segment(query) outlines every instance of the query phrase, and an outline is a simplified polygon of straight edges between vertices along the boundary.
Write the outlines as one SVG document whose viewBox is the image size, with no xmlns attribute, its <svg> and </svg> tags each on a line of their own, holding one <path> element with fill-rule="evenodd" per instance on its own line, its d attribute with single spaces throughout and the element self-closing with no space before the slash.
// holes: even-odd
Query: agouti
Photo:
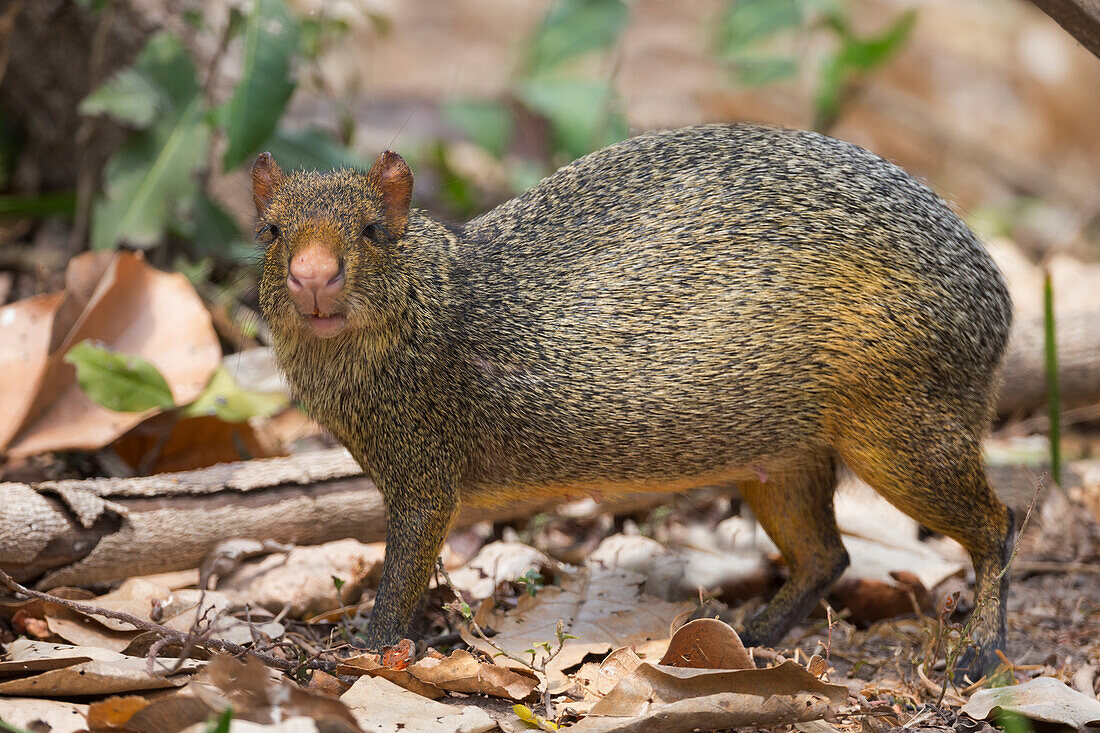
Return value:
<svg viewBox="0 0 1100 733">
<path fill-rule="evenodd" d="M 251 172 L 259 241 L 265 246 L 260 297 L 280 365 L 303 404 L 349 450 L 385 496 L 388 515 L 387 553 L 366 637 L 372 648 L 397 642 L 405 631 L 457 509 L 530 497 L 680 489 L 732 481 L 789 563 L 790 578 L 742 634 L 746 646 L 775 643 L 812 608 L 849 562 L 836 526 L 832 501 L 840 461 L 890 501 L 925 526 L 957 540 L 971 553 L 979 598 L 970 648 L 958 668 L 974 677 L 993 668 L 1004 645 L 1007 575 L 1000 577 L 1014 531 L 1010 514 L 986 483 L 980 446 L 1010 325 L 1011 305 L 1003 278 L 978 240 L 934 193 L 899 168 L 853 145 L 813 133 L 749 125 L 709 125 L 641 135 L 583 157 L 512 200 L 458 228 L 410 209 L 413 175 L 400 155 L 385 151 L 368 171 L 282 172 L 269 154 L 260 155 Z"/>
</svg>

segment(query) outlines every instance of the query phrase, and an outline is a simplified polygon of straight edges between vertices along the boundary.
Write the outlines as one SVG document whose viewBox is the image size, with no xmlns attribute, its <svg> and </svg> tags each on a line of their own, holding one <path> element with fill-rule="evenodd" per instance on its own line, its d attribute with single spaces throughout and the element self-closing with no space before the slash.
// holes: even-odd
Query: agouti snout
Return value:
<svg viewBox="0 0 1100 733">
<path fill-rule="evenodd" d="M 788 561 L 791 577 L 742 635 L 747 645 L 774 642 L 808 612 L 848 563 L 831 506 L 840 461 L 914 519 L 961 542 L 972 555 L 979 595 L 970 654 L 959 667 L 974 676 L 993 667 L 1004 644 L 1006 578 L 999 578 L 1012 534 L 1011 516 L 986 483 L 980 448 L 1012 313 L 1003 279 L 974 235 L 930 190 L 896 167 L 855 146 L 812 133 L 742 125 L 714 125 L 642 135 L 579 159 L 517 198 L 456 229 L 411 209 L 412 173 L 398 154 L 385 152 L 369 171 L 283 172 L 266 153 L 252 169 L 259 238 L 265 247 L 260 303 L 274 335 L 277 359 L 306 408 L 340 440 L 381 488 L 388 510 L 387 556 L 367 635 L 372 646 L 394 643 L 403 635 L 459 504 L 486 504 L 535 495 L 678 489 L 731 479 Z"/>
</svg>

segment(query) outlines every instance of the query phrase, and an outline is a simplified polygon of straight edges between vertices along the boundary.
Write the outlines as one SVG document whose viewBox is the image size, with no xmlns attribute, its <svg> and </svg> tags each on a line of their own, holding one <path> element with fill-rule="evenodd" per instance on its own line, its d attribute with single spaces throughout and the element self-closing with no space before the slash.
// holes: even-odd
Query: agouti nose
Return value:
<svg viewBox="0 0 1100 733">
<path fill-rule="evenodd" d="M 343 268 L 340 260 L 324 247 L 319 245 L 310 245 L 294 254 L 289 263 L 287 282 L 288 291 L 300 311 L 307 314 L 315 313 L 330 314 L 336 312 L 336 299 L 344 280 Z"/>
</svg>

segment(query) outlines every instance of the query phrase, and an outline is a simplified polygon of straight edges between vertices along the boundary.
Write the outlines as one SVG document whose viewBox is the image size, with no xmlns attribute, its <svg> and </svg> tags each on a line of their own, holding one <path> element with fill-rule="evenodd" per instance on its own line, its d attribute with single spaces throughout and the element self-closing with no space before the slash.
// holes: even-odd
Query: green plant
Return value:
<svg viewBox="0 0 1100 733">
<path fill-rule="evenodd" d="M 1061 420 L 1061 411 L 1054 308 L 1053 303 L 1053 286 L 1049 268 L 1044 268 L 1043 274 L 1044 302 L 1044 363 L 1047 386 L 1050 456 L 1052 478 L 1056 486 L 1062 487 L 1060 426 Z"/>
<path fill-rule="evenodd" d="M 167 382 L 153 364 L 140 356 L 117 353 L 103 345 L 85 340 L 72 347 L 63 359 L 75 366 L 79 385 L 92 400 L 104 407 L 119 412 L 175 411 L 179 417 L 214 416 L 226 422 L 243 422 L 251 417 L 271 415 L 285 407 L 288 400 L 280 393 L 262 393 L 242 389 L 223 366 L 217 369 L 198 398 L 186 405 L 177 405 Z"/>
<path fill-rule="evenodd" d="M 546 158 L 533 166 L 530 161 L 507 161 L 508 184 L 512 194 L 524 190 L 555 167 L 626 137 L 629 131 L 611 78 L 594 78 L 583 64 L 598 55 L 608 55 L 629 21 L 630 10 L 622 0 L 556 0 L 541 21 L 529 42 L 519 71 L 507 92 L 497 99 L 456 99 L 444 106 L 444 115 L 466 138 L 497 159 L 504 160 L 520 123 L 535 118 L 546 126 L 548 147 Z M 452 192 L 445 193 L 446 203 L 457 215 L 469 215 L 481 207 L 474 186 L 448 165 L 446 144 L 441 142 L 432 151 L 432 158 Z"/>
<path fill-rule="evenodd" d="M 515 579 L 515 583 L 521 586 L 528 595 L 535 597 L 540 589 L 545 585 L 545 578 L 536 570 L 532 569 Z"/>
<path fill-rule="evenodd" d="M 789 80 L 799 73 L 805 62 L 791 51 L 793 46 L 805 46 L 812 36 L 826 36 L 831 48 L 812 71 L 816 78 L 813 108 L 814 129 L 824 131 L 834 125 L 852 92 L 865 77 L 883 66 L 904 44 L 916 20 L 915 11 L 904 12 L 881 33 L 862 36 L 854 31 L 846 4 L 839 0 L 731 0 L 721 13 L 715 34 L 715 52 L 726 64 L 735 83 L 747 86 L 765 85 Z"/>
<path fill-rule="evenodd" d="M 133 133 L 111 157 L 103 170 L 102 191 L 92 210 L 91 248 L 108 249 L 123 245 L 147 249 L 161 243 L 170 233 L 190 240 L 199 254 L 225 254 L 227 243 L 241 239 L 235 222 L 209 197 L 206 188 L 211 170 L 218 164 L 209 155 L 219 138 L 225 142 L 220 168 L 228 173 L 264 148 L 273 150 L 284 164 L 329 167 L 356 161 L 347 150 L 316 130 L 287 131 L 278 126 L 297 83 L 294 70 L 305 52 L 316 53 L 318 32 L 301 33 L 301 24 L 287 9 L 283 0 L 250 0 L 245 14 L 235 11 L 224 32 L 223 49 L 233 36 L 244 34 L 241 77 L 230 99 L 215 107 L 210 97 L 211 78 L 201 78 L 190 54 L 178 37 L 164 30 L 151 37 L 133 65 L 116 73 L 80 103 L 82 114 L 107 116 L 132 129 Z"/>
<path fill-rule="evenodd" d="M 206 727 L 206 733 L 229 733 L 234 716 L 232 707 L 228 707 L 218 716 L 217 720 L 208 720 Z"/>
</svg>

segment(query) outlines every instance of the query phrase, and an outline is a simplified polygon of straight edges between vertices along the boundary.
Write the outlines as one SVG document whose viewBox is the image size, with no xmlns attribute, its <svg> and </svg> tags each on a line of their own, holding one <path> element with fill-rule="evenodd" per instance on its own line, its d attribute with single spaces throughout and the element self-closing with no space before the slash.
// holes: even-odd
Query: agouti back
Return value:
<svg viewBox="0 0 1100 733">
<path fill-rule="evenodd" d="M 265 244 L 260 304 L 274 336 L 277 359 L 305 407 L 342 442 L 382 490 L 388 511 L 387 555 L 366 641 L 373 646 L 395 643 L 405 630 L 459 504 L 490 504 L 534 496 L 678 489 L 736 480 L 745 500 L 790 564 L 790 578 L 742 634 L 746 645 L 774 643 L 812 608 L 848 563 L 831 506 L 839 461 L 918 522 L 958 540 L 971 554 L 980 593 L 971 649 L 960 666 L 974 676 L 993 667 L 1004 644 L 1006 579 L 998 581 L 1012 533 L 1011 516 L 987 485 L 979 449 L 1011 320 L 1011 303 L 1001 274 L 974 235 L 930 190 L 900 169 L 863 149 L 819 134 L 748 125 L 710 125 L 642 135 L 580 158 L 521 195 L 461 227 L 450 227 L 410 208 L 413 175 L 398 154 L 385 151 L 369 171 L 282 172 L 268 154 L 259 156 L 252 173 L 260 242 Z"/>
</svg>

